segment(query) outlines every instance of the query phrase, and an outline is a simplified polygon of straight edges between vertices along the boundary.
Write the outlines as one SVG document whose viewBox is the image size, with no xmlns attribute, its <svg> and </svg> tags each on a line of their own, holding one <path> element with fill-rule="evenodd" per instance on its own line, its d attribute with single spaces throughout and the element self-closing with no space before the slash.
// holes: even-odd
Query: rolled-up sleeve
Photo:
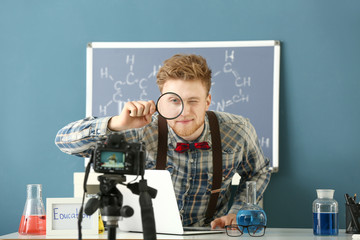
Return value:
<svg viewBox="0 0 360 240">
<path fill-rule="evenodd" d="M 89 157 L 91 153 L 92 148 L 99 139 L 103 136 L 107 134 L 108 130 L 107 126 L 108 122 L 111 117 L 99 118 L 89 117 L 84 119 L 71 123 L 59 130 L 55 138 L 55 143 L 60 150 L 65 153 L 78 156 L 85 157 Z"/>
</svg>

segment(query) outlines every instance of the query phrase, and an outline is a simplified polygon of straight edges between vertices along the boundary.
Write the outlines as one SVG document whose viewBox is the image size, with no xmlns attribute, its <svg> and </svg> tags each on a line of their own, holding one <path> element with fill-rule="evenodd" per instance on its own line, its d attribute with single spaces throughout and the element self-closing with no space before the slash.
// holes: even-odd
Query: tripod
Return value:
<svg viewBox="0 0 360 240">
<path fill-rule="evenodd" d="M 93 198 L 88 201 L 85 208 L 85 213 L 88 215 L 92 215 L 98 208 L 102 208 L 102 216 L 108 229 L 108 240 L 116 240 L 116 228 L 121 217 L 131 217 L 135 211 L 129 206 L 122 206 L 123 202 L 123 196 L 116 186 L 118 184 L 122 184 L 126 181 L 126 177 L 122 175 L 114 175 L 110 174 L 108 175 L 97 176 L 100 183 L 100 191 L 98 194 L 99 198 Z M 128 184 L 127 187 L 135 194 L 139 195 L 139 199 L 141 210 L 144 240 L 156 240 L 156 235 L 155 223 L 151 198 L 156 198 L 157 190 L 147 186 L 147 181 L 143 177 L 138 183 Z"/>
</svg>

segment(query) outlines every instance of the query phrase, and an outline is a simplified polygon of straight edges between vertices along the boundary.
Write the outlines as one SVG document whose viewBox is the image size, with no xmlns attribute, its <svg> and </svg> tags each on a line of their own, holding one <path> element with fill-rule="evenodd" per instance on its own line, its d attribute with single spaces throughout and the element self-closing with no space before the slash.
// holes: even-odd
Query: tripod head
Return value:
<svg viewBox="0 0 360 240">
<path fill-rule="evenodd" d="M 102 175 L 97 177 L 100 183 L 100 191 L 98 194 L 98 198 L 91 198 L 87 203 L 85 207 L 85 213 L 88 215 L 92 215 L 98 208 L 102 209 L 101 213 L 103 219 L 109 227 L 112 226 L 117 227 L 117 224 L 121 217 L 131 217 L 134 213 L 133 209 L 129 206 L 122 206 L 123 202 L 123 196 L 116 186 L 118 184 L 120 184 L 126 181 L 126 177 L 122 175 Z"/>
</svg>

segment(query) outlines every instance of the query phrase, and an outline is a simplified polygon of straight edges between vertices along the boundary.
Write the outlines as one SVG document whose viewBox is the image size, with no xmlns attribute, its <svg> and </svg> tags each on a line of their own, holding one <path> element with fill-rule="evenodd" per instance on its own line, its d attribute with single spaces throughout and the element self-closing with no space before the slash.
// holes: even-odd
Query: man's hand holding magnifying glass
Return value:
<svg viewBox="0 0 360 240">
<path fill-rule="evenodd" d="M 156 112 L 156 106 L 154 100 L 148 101 L 132 101 L 125 104 L 123 109 L 120 115 L 111 118 L 108 123 L 108 128 L 113 131 L 119 131 L 134 128 L 139 128 L 145 126 L 151 122 L 151 116 Z"/>
<path fill-rule="evenodd" d="M 108 124 L 108 128 L 113 131 L 119 131 L 134 128 L 139 128 L 145 126 L 151 122 L 151 117 L 157 110 L 161 117 L 170 120 L 174 119 L 180 116 L 184 108 L 184 104 L 182 99 L 178 94 L 171 92 L 166 92 L 159 97 L 156 104 L 152 100 L 148 101 L 137 101 L 127 102 L 124 107 L 120 115 L 111 118 Z"/>
</svg>

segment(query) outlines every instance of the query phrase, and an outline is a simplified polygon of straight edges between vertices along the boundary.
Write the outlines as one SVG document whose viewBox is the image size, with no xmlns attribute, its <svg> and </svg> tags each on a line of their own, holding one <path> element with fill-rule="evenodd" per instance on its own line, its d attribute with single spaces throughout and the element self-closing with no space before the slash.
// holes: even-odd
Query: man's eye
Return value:
<svg viewBox="0 0 360 240">
<path fill-rule="evenodd" d="M 168 100 L 172 103 L 178 103 L 181 101 L 178 99 L 175 98 Z"/>
</svg>

